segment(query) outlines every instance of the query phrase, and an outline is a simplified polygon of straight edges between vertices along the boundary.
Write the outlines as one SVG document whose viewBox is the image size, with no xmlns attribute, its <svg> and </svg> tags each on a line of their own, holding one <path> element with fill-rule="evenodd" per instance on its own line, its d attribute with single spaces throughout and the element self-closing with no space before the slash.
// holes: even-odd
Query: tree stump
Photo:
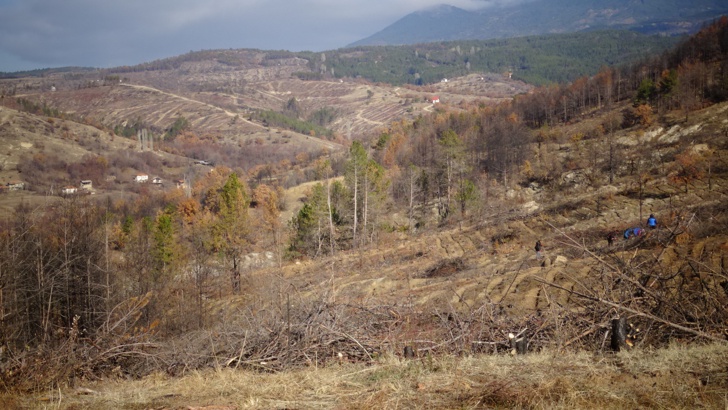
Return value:
<svg viewBox="0 0 728 410">
<path fill-rule="evenodd" d="M 527 354 L 528 343 L 527 339 L 523 336 L 517 336 L 512 333 L 509 333 L 509 338 L 511 349 L 511 354 L 515 355 L 516 354 Z"/>
<path fill-rule="evenodd" d="M 415 357 L 415 353 L 413 347 L 411 346 L 405 346 L 404 349 L 404 357 L 407 358 L 413 358 Z"/>
<path fill-rule="evenodd" d="M 627 328 L 626 319 L 622 317 L 623 318 L 614 319 L 612 320 L 611 339 L 611 347 L 613 351 L 618 352 L 623 349 L 628 347 L 627 342 Z"/>
</svg>

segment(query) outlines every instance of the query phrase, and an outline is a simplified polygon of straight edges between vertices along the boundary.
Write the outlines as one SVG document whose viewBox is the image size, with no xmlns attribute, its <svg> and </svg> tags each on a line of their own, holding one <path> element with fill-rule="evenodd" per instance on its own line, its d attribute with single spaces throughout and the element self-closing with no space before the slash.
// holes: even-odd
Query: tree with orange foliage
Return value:
<svg viewBox="0 0 728 410">
<path fill-rule="evenodd" d="M 192 198 L 186 198 L 181 200 L 178 204 L 177 209 L 180 216 L 184 224 L 188 225 L 192 225 L 197 217 L 200 211 L 200 205 L 198 201 Z"/>
<path fill-rule="evenodd" d="M 688 186 L 692 181 L 701 179 L 704 175 L 704 158 L 698 153 L 689 149 L 677 155 L 675 159 L 678 169 L 676 173 L 671 176 L 671 180 L 676 183 L 684 184 L 685 193 L 688 193 Z"/>
<path fill-rule="evenodd" d="M 648 104 L 642 104 L 635 107 L 634 112 L 635 115 L 642 126 L 647 127 L 654 123 L 654 115 L 652 107 Z"/>
<path fill-rule="evenodd" d="M 704 92 L 707 82 L 708 70 L 704 62 L 699 61 L 695 62 L 689 61 L 681 63 L 677 70 L 678 82 L 678 88 L 679 100 L 685 114 L 685 121 L 689 120 L 689 113 L 694 110 L 700 108 L 704 98 Z"/>
<path fill-rule="evenodd" d="M 613 91 L 613 69 L 606 67 L 602 67 L 599 72 L 595 77 L 597 96 L 597 106 L 601 108 L 603 100 L 608 107 L 611 103 Z"/>
<path fill-rule="evenodd" d="M 262 211 L 262 217 L 264 224 L 264 229 L 271 234 L 276 251 L 280 256 L 280 233 L 281 227 L 279 203 L 279 192 L 268 185 L 262 184 L 254 189 L 253 197 L 258 206 Z M 279 262 L 280 265 L 280 257 Z"/>
</svg>

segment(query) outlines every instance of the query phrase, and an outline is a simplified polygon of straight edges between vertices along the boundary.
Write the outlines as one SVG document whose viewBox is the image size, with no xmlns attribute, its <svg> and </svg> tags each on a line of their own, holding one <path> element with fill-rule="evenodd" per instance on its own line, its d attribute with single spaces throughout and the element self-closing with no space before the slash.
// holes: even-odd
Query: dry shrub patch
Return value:
<svg viewBox="0 0 728 410">
<path fill-rule="evenodd" d="M 426 271 L 421 277 L 427 278 L 446 277 L 451 276 L 465 269 L 465 263 L 462 258 L 454 258 L 452 259 L 442 260 Z"/>
</svg>

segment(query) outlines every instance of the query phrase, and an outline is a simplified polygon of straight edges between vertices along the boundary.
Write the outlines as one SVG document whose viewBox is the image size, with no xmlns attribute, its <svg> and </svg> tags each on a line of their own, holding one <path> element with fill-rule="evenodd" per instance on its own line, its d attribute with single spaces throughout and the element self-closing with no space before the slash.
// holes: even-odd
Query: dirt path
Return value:
<svg viewBox="0 0 728 410">
<path fill-rule="evenodd" d="M 261 130 L 266 130 L 266 127 L 260 124 L 251 121 L 236 113 L 224 109 L 215 105 L 192 99 L 187 97 L 157 89 L 156 88 L 142 85 L 128 84 L 123 83 L 119 85 L 142 90 L 154 92 L 171 97 L 176 99 L 185 101 L 207 107 L 217 111 L 219 111 L 230 117 L 237 117 L 238 120 L 253 126 Z M 340 145 L 323 139 L 319 139 L 321 144 L 328 149 L 333 151 L 341 147 Z"/>
</svg>

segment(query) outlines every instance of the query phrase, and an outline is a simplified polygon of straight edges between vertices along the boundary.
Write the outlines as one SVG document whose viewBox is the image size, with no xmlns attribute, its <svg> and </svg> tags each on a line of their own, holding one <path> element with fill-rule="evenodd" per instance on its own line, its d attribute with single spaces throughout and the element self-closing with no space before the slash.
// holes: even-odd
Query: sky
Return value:
<svg viewBox="0 0 728 410">
<path fill-rule="evenodd" d="M 43 68 L 71 66 L 104 68 L 137 64 L 205 49 L 252 48 L 264 50 L 321 51 L 336 49 L 376 33 L 409 13 L 444 3 L 469 10 L 525 0 L 0 0 L 0 73 Z"/>
</svg>

